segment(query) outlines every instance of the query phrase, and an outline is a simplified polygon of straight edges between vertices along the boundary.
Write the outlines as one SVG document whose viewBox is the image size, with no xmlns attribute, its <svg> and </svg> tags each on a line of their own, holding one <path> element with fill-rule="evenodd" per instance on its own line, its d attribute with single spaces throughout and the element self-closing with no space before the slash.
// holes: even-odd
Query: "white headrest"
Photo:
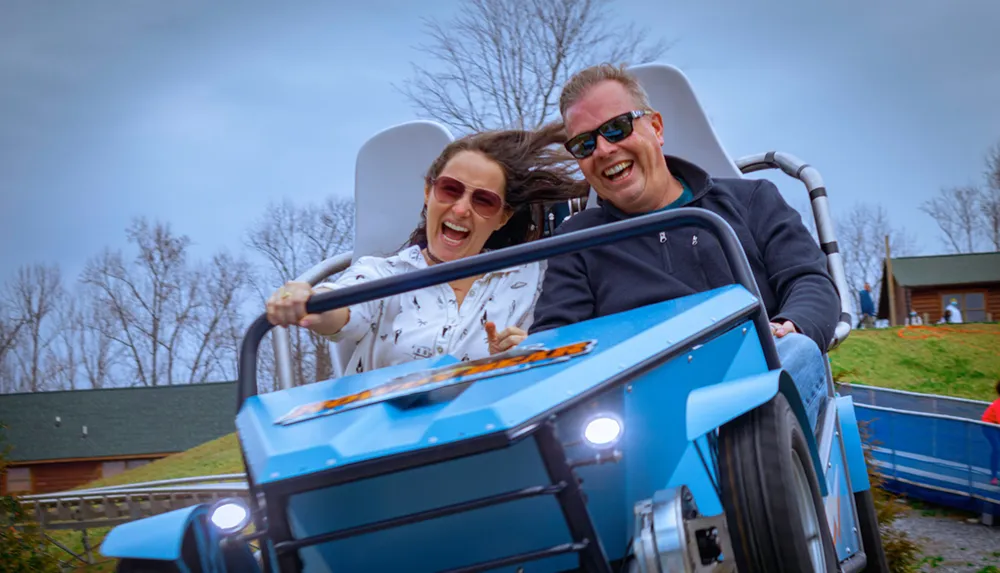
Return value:
<svg viewBox="0 0 1000 573">
<path fill-rule="evenodd" d="M 355 194 L 356 211 L 353 259 L 366 255 L 387 256 L 397 252 L 419 222 L 423 204 L 424 174 L 440 153 L 454 138 L 446 127 L 436 122 L 420 120 L 408 122 L 383 130 L 368 140 L 359 151 L 356 163 Z"/>
</svg>

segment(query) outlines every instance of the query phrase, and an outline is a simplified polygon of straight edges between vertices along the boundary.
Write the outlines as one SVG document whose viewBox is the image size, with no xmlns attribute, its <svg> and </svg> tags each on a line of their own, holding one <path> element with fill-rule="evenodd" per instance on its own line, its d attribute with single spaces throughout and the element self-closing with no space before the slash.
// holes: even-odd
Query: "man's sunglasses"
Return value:
<svg viewBox="0 0 1000 573">
<path fill-rule="evenodd" d="M 653 113 L 652 111 L 642 110 L 634 110 L 615 117 L 604 123 L 594 130 L 576 135 L 565 143 L 565 147 L 575 158 L 582 159 L 588 157 L 596 150 L 598 134 L 606 140 L 611 143 L 617 143 L 630 136 L 633 131 L 633 120 Z"/>
<path fill-rule="evenodd" d="M 495 192 L 484 189 L 477 188 L 471 190 L 471 205 L 473 210 L 483 218 L 490 218 L 498 214 L 504 206 L 504 199 Z M 467 188 L 465 184 L 453 178 L 446 176 L 439 176 L 432 181 L 432 188 L 436 199 L 441 202 L 447 204 L 455 203 L 465 195 Z"/>
</svg>

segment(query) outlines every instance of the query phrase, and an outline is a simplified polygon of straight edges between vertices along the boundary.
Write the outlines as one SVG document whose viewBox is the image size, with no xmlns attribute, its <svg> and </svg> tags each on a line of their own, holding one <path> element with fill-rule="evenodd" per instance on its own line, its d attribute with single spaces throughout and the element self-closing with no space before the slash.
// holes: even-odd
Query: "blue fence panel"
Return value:
<svg viewBox="0 0 1000 573">
<path fill-rule="evenodd" d="M 935 500 L 966 509 L 996 514 L 1000 513 L 1000 486 L 990 483 L 1000 461 L 1000 426 L 962 418 L 908 411 L 857 403 L 856 408 L 858 419 L 868 433 L 873 444 L 873 453 L 881 474 L 893 485 L 902 486 L 911 492 L 915 489 L 931 493 Z"/>
<path fill-rule="evenodd" d="M 837 389 L 842 395 L 851 395 L 855 403 L 901 410 L 937 414 L 979 421 L 989 403 L 982 401 L 911 392 L 854 384 L 839 384 Z"/>
</svg>

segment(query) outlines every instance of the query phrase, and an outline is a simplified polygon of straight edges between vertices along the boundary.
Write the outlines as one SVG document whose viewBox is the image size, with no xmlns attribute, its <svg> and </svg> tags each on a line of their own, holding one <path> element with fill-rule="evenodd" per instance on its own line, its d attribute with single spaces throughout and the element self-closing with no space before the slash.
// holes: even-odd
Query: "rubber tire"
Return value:
<svg viewBox="0 0 1000 573">
<path fill-rule="evenodd" d="M 858 517 L 860 532 L 867 563 L 863 573 L 891 573 L 882 543 L 876 510 L 874 506 L 873 494 L 871 489 L 854 494 Z"/>
<path fill-rule="evenodd" d="M 795 499 L 791 485 L 795 483 L 793 455 L 799 457 L 812 493 L 812 500 L 816 511 L 823 544 L 826 570 L 817 573 L 834 573 L 838 571 L 838 564 L 814 466 L 804 433 L 785 396 L 780 393 L 767 403 L 722 426 L 719 432 L 719 477 L 722 500 L 737 568 L 740 573 L 809 573 L 814 571 L 810 560 L 805 534 L 801 527 L 800 508 L 790 501 Z"/>
</svg>

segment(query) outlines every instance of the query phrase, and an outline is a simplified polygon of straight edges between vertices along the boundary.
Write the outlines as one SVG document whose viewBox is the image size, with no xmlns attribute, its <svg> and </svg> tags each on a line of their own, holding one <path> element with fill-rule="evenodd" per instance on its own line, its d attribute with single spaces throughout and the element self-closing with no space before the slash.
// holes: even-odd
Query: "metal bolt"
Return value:
<svg viewBox="0 0 1000 573">
<path fill-rule="evenodd" d="M 693 356 L 691 355 L 688 356 L 688 361 L 689 363 L 693 361 Z"/>
<path fill-rule="evenodd" d="M 631 393 L 633 388 L 631 384 L 629 384 L 628 386 L 627 384 L 626 391 L 629 393 Z"/>
<path fill-rule="evenodd" d="M 436 443 L 438 440 L 438 438 L 433 436 L 428 439 L 429 443 Z"/>
<path fill-rule="evenodd" d="M 747 328 L 745 327 L 743 328 L 742 329 L 742 333 L 744 336 L 747 332 Z"/>
<path fill-rule="evenodd" d="M 486 425 L 486 430 L 493 430 L 495 427 L 495 425 L 491 423 L 490 423 Z"/>
<path fill-rule="evenodd" d="M 326 461 L 326 465 L 329 466 L 335 465 L 336 463 L 336 459 L 332 458 Z"/>
</svg>

